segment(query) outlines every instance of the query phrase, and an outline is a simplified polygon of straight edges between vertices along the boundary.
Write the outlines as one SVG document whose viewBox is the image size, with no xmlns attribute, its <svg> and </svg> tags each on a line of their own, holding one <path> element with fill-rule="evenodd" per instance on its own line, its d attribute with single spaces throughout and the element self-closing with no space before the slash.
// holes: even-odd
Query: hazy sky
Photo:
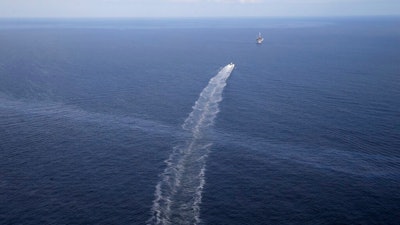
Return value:
<svg viewBox="0 0 400 225">
<path fill-rule="evenodd" d="M 400 0 L 0 0 L 0 17 L 218 17 L 277 16 L 347 16 L 370 15 L 400 15 Z"/>
</svg>

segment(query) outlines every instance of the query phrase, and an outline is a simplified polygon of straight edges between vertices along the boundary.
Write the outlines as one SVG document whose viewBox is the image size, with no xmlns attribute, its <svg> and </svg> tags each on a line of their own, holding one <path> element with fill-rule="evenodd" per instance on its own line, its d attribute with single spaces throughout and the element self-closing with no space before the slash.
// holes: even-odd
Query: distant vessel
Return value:
<svg viewBox="0 0 400 225">
<path fill-rule="evenodd" d="M 261 35 L 261 34 L 260 32 L 256 40 L 257 44 L 261 44 L 264 40 L 264 39 Z"/>
</svg>

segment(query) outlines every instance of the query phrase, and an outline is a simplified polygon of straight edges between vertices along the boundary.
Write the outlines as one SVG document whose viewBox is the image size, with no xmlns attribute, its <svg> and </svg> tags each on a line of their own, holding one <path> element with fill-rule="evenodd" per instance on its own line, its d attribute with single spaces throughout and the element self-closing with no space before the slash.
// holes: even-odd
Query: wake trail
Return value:
<svg viewBox="0 0 400 225">
<path fill-rule="evenodd" d="M 152 216 L 147 223 L 149 225 L 173 225 L 200 224 L 200 207 L 203 188 L 205 184 L 205 168 L 206 162 L 212 143 L 205 135 L 208 128 L 213 125 L 215 119 L 219 111 L 218 105 L 222 98 L 222 93 L 226 85 L 226 81 L 234 68 L 234 64 L 229 64 L 224 67 L 209 81 L 208 85 L 204 88 L 194 106 L 192 111 L 187 118 L 182 126 L 183 129 L 190 132 L 191 136 L 185 143 L 175 146 L 169 158 L 165 161 L 166 167 L 160 176 L 160 180 L 156 186 L 155 197 L 151 211 Z"/>
</svg>

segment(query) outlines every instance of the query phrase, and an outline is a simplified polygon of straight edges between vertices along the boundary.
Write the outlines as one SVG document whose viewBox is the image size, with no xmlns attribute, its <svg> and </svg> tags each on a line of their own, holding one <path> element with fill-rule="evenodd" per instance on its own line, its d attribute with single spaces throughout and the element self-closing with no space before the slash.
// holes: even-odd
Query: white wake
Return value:
<svg viewBox="0 0 400 225">
<path fill-rule="evenodd" d="M 229 64 L 220 70 L 217 75 L 212 78 L 200 94 L 198 99 L 193 107 L 193 110 L 183 124 L 182 128 L 190 132 L 192 136 L 186 142 L 181 145 L 175 146 L 172 153 L 165 162 L 167 166 L 160 176 L 160 180 L 156 186 L 155 195 L 151 212 L 152 216 L 148 221 L 149 225 L 153 224 L 172 225 L 200 224 L 200 207 L 202 195 L 202 191 L 205 183 L 205 168 L 206 160 L 212 144 L 204 135 L 208 127 L 212 125 L 217 114 L 219 112 L 218 105 L 222 98 L 222 94 L 223 90 L 226 85 L 226 81 L 234 68 L 234 64 Z"/>
</svg>

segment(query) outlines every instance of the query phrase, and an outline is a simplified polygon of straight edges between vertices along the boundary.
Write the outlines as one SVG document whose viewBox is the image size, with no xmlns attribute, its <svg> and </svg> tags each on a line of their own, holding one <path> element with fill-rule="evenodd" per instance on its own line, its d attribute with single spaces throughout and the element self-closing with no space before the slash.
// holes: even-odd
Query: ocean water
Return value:
<svg viewBox="0 0 400 225">
<path fill-rule="evenodd" d="M 242 19 L 71 20 L 0 20 L 0 224 L 202 224 L 206 225 L 311 224 L 400 224 L 400 17 L 384 18 Z M 261 46 L 254 43 L 259 31 L 266 39 Z M 236 65 L 232 71 L 228 65 L 231 61 Z"/>
</svg>

